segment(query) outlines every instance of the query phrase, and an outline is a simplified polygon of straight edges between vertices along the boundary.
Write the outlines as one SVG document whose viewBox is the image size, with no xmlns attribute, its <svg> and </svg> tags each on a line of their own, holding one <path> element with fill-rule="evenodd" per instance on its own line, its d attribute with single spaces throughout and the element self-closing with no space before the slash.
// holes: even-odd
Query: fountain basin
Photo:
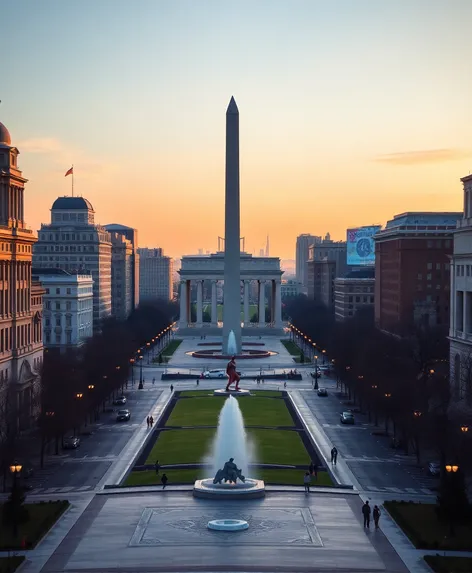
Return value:
<svg viewBox="0 0 472 573">
<path fill-rule="evenodd" d="M 231 354 L 224 353 L 219 349 L 213 349 L 209 350 L 204 350 L 190 351 L 186 352 L 186 355 L 196 358 L 227 360 L 231 359 L 233 355 Z M 268 358 L 278 354 L 276 351 L 262 350 L 244 349 L 243 352 L 235 355 L 237 360 Z"/>
<path fill-rule="evenodd" d="M 220 531 L 239 531 L 248 529 L 249 525 L 247 521 L 241 520 L 223 519 L 225 520 L 215 520 L 209 521 L 207 526 L 209 530 L 210 529 Z"/>
<path fill-rule="evenodd" d="M 207 478 L 202 480 L 197 480 L 194 485 L 193 493 L 194 497 L 220 499 L 246 499 L 261 498 L 265 496 L 265 485 L 263 480 L 259 480 L 247 478 L 245 482 L 229 483 L 213 484 L 213 478 Z"/>
<path fill-rule="evenodd" d="M 249 390 L 245 389 L 241 389 L 237 390 L 233 389 L 228 390 L 224 389 L 216 389 L 213 393 L 214 396 L 233 396 L 237 398 L 238 397 L 250 396 L 251 395 Z"/>
</svg>

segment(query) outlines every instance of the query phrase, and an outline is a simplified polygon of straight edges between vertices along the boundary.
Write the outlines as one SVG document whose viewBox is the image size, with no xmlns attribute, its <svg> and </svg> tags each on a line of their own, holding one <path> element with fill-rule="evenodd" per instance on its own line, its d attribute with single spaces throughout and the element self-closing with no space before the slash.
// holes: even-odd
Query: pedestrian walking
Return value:
<svg viewBox="0 0 472 573">
<path fill-rule="evenodd" d="M 381 513 L 379 507 L 376 505 L 375 504 L 373 511 L 373 518 L 376 530 L 377 529 L 379 528 L 379 521 Z"/>
<path fill-rule="evenodd" d="M 196 385 L 199 386 L 199 379 L 196 380 Z"/>
<path fill-rule="evenodd" d="M 163 488 L 164 490 L 168 481 L 168 479 L 165 473 L 164 473 L 161 478 L 161 482 L 163 486 Z"/>
<path fill-rule="evenodd" d="M 155 472 L 157 476 L 159 473 L 160 467 L 159 460 L 156 460 L 155 465 Z"/>
<path fill-rule="evenodd" d="M 173 392 L 174 388 L 172 383 L 170 386 L 170 391 Z"/>
<path fill-rule="evenodd" d="M 284 390 L 287 386 L 287 384 L 285 381 L 284 384 Z"/>
<path fill-rule="evenodd" d="M 146 420 L 147 424 L 148 429 L 150 426 L 150 417 L 148 416 Z"/>
<path fill-rule="evenodd" d="M 309 493 L 310 491 L 310 487 L 311 477 L 308 471 L 307 471 L 304 476 L 304 480 L 303 478 L 304 483 L 304 487 L 305 493 Z"/>
<path fill-rule="evenodd" d="M 150 424 L 151 428 L 152 428 L 154 421 L 153 417 L 151 415 L 150 418 Z"/>
<path fill-rule="evenodd" d="M 155 377 L 153 377 L 152 382 L 153 386 L 155 383 Z"/>
<path fill-rule="evenodd" d="M 366 501 L 362 507 L 362 512 L 364 520 L 364 528 L 370 528 L 370 521 L 371 509 L 368 501 Z"/>
<path fill-rule="evenodd" d="M 331 451 L 331 461 L 335 466 L 337 462 L 337 460 L 338 452 L 336 447 L 333 447 Z"/>
</svg>

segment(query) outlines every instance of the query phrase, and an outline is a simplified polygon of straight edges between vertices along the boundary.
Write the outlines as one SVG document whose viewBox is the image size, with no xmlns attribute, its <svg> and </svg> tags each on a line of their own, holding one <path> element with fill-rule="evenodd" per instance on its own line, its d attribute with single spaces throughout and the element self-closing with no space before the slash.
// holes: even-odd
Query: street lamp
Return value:
<svg viewBox="0 0 472 573">
<path fill-rule="evenodd" d="M 143 357 L 142 355 L 139 356 L 140 372 L 140 379 L 138 387 L 138 389 L 143 389 L 143 365 L 142 361 Z"/>
<path fill-rule="evenodd" d="M 413 415 L 416 419 L 417 418 L 421 417 L 422 413 L 421 411 L 417 410 L 416 409 L 413 413 Z"/>
<path fill-rule="evenodd" d="M 378 387 L 378 385 L 374 384 L 370 387 L 374 390 L 376 390 Z"/>
<path fill-rule="evenodd" d="M 54 417 L 55 413 L 54 411 L 46 411 L 45 414 L 45 416 L 49 418 Z"/>
<path fill-rule="evenodd" d="M 459 466 L 457 465 L 455 465 L 449 464 L 445 466 L 446 471 L 449 473 L 455 473 L 459 470 Z"/>
<path fill-rule="evenodd" d="M 133 388 L 134 386 L 134 367 L 135 359 L 133 358 L 132 357 L 129 361 L 131 365 L 132 383 Z"/>
<path fill-rule="evenodd" d="M 384 394 L 385 398 L 391 398 L 392 394 L 390 393 L 386 393 Z"/>
<path fill-rule="evenodd" d="M 13 475 L 15 477 L 20 473 L 22 469 L 22 465 L 17 463 L 15 463 L 9 466 L 10 471 Z"/>
<path fill-rule="evenodd" d="M 466 433 L 469 431 L 469 427 L 466 425 L 462 425 L 460 429 L 461 429 L 461 432 Z"/>
<path fill-rule="evenodd" d="M 80 400 L 81 399 L 83 398 L 83 393 L 76 393 L 75 397 Z"/>
<path fill-rule="evenodd" d="M 89 390 L 92 390 L 96 387 L 92 384 L 89 384 L 88 387 Z"/>
<path fill-rule="evenodd" d="M 325 360 L 326 350 L 324 349 L 322 350 L 323 358 L 323 364 L 325 364 Z"/>
</svg>

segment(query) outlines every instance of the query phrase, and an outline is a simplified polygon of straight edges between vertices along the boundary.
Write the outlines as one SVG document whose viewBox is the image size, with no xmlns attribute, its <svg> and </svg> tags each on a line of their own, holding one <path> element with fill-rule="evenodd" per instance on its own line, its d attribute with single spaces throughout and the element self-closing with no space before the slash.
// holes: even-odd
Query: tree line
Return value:
<svg viewBox="0 0 472 573">
<path fill-rule="evenodd" d="M 62 353 L 53 349 L 45 349 L 40 381 L 33 390 L 31 407 L 37 416 L 37 426 L 41 439 L 41 465 L 49 444 L 54 444 L 54 452 L 58 454 L 61 441 L 66 434 L 78 431 L 80 427 L 97 420 L 105 409 L 105 404 L 128 384 L 132 368 L 139 363 L 139 357 L 147 350 L 157 349 L 160 353 L 170 340 L 171 331 L 169 327 L 177 313 L 175 304 L 162 301 L 141 304 L 124 322 L 110 317 L 102 322 L 100 329 L 81 346 Z M 0 408 L 3 420 L 0 424 L 0 461 L 4 478 L 18 454 L 18 439 L 20 435 L 18 419 L 22 414 L 15 406 L 16 393 L 12 385 L 6 383 L 0 390 Z"/>
</svg>

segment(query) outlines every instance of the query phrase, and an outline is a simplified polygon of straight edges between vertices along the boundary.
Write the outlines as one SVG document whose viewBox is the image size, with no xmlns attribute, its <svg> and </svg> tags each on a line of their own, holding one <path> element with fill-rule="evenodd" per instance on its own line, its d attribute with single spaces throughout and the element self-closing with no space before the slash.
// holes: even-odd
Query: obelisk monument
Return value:
<svg viewBox="0 0 472 573">
<path fill-rule="evenodd" d="M 232 352 L 228 347 L 228 338 L 231 331 L 233 331 L 236 339 L 237 352 L 241 352 L 241 303 L 240 280 L 240 193 L 239 170 L 239 110 L 232 96 L 226 112 L 226 150 L 225 173 L 225 242 L 224 265 L 224 290 L 223 313 L 223 353 Z"/>
</svg>

